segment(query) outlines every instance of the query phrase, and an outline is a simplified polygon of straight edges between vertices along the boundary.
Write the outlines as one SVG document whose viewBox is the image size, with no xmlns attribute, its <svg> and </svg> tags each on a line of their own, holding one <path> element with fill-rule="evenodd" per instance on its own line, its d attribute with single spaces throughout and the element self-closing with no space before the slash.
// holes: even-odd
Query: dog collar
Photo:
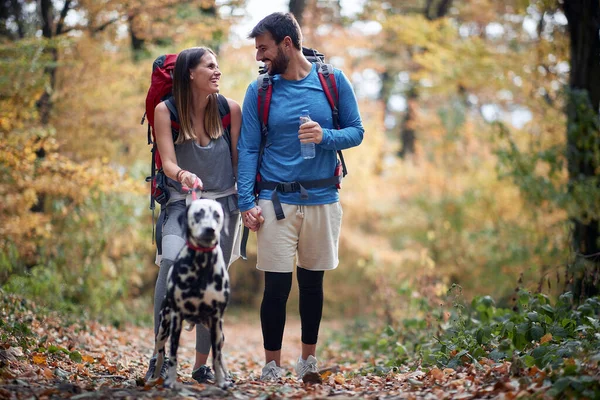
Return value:
<svg viewBox="0 0 600 400">
<path fill-rule="evenodd" d="M 188 247 L 193 250 L 199 252 L 212 252 L 216 247 L 216 245 L 211 247 L 203 247 L 197 246 L 188 241 L 187 244 Z"/>
</svg>

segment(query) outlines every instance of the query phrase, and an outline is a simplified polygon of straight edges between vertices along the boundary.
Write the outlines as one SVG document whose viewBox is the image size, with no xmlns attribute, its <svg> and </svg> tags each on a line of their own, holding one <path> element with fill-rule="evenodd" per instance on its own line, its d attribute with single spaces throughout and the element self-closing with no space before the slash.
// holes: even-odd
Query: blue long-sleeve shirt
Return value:
<svg viewBox="0 0 600 400">
<path fill-rule="evenodd" d="M 339 95 L 339 118 L 342 129 L 335 129 L 333 125 L 332 111 L 318 77 L 315 64 L 310 73 L 302 80 L 286 80 L 277 75 L 273 77 L 273 93 L 269 111 L 268 134 L 260 168 L 262 180 L 272 182 L 297 182 L 328 178 L 333 176 L 337 161 L 336 151 L 356 146 L 362 142 L 364 132 L 356 98 L 350 82 L 340 70 L 335 70 L 336 83 Z M 240 138 L 238 142 L 238 181 L 239 207 L 242 212 L 254 207 L 254 188 L 261 137 L 261 126 L 257 110 L 258 88 L 256 79 L 248 87 L 243 104 L 242 123 Z M 316 158 L 306 160 L 301 157 L 298 135 L 299 119 L 302 110 L 308 110 L 312 120 L 318 122 L 323 130 L 323 138 L 321 143 L 316 145 Z M 329 204 L 339 201 L 338 191 L 335 186 L 307 190 L 310 196 L 304 200 L 300 198 L 300 193 L 279 193 L 281 203 L 309 205 Z M 270 199 L 271 190 L 262 190 L 259 199 Z"/>
</svg>

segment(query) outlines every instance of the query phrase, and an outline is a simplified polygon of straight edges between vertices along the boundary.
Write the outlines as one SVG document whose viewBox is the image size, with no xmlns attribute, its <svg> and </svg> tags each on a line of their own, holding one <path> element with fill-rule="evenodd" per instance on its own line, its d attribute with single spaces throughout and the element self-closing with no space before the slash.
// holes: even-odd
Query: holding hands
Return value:
<svg viewBox="0 0 600 400">
<path fill-rule="evenodd" d="M 258 205 L 246 211 L 242 212 L 242 219 L 245 226 L 254 232 L 258 231 L 261 225 L 264 221 L 264 217 L 262 215 L 262 210 Z"/>
</svg>

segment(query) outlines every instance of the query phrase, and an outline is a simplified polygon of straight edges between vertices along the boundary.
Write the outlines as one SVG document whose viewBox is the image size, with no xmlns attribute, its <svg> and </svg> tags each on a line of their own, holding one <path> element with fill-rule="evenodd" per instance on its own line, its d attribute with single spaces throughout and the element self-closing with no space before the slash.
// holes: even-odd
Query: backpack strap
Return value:
<svg viewBox="0 0 600 400">
<path fill-rule="evenodd" d="M 269 112 L 272 95 L 273 85 L 272 77 L 268 73 L 264 73 L 257 78 L 258 88 L 258 101 L 257 103 L 259 119 L 261 124 L 261 141 L 258 155 L 257 174 L 259 173 L 264 150 L 268 133 L 268 126 Z M 255 193 L 258 197 L 258 192 Z"/>
<path fill-rule="evenodd" d="M 173 96 L 171 96 L 164 101 L 171 114 L 172 120 L 173 121 L 179 122 L 178 112 L 175 104 Z"/>
<path fill-rule="evenodd" d="M 335 79 L 334 69 L 331 64 L 317 63 L 316 62 L 319 79 L 328 101 L 332 110 L 333 120 L 333 124 L 336 129 L 340 129 L 339 116 L 339 95 Z"/>
<path fill-rule="evenodd" d="M 259 118 L 261 125 L 261 132 L 263 136 L 266 136 L 268 132 L 268 126 L 269 112 L 272 95 L 272 88 L 273 84 L 272 77 L 268 73 L 260 74 L 257 79 L 258 87 L 258 103 L 257 103 Z"/>
<path fill-rule="evenodd" d="M 228 130 L 230 129 L 231 121 L 231 117 L 229 104 L 226 97 L 220 94 L 217 95 L 219 113 L 222 119 L 222 121 L 224 129 Z"/>
<path fill-rule="evenodd" d="M 230 131 L 231 125 L 231 117 L 230 108 L 227 100 L 225 96 L 218 94 L 217 96 L 219 114 L 220 114 L 223 127 L 224 131 L 224 137 L 231 150 L 231 135 Z"/>
<path fill-rule="evenodd" d="M 333 124 L 336 129 L 341 129 L 339 118 L 339 94 L 336 83 L 334 69 L 332 65 L 319 62 L 316 62 L 320 82 L 324 92 L 332 110 L 332 114 Z M 344 158 L 340 149 L 337 153 L 340 159 L 342 165 L 343 177 L 344 177 L 348 174 Z"/>
<path fill-rule="evenodd" d="M 171 96 L 164 100 L 165 104 L 169 110 L 170 114 L 171 124 L 172 136 L 174 144 L 179 134 L 180 124 L 178 113 L 173 96 Z"/>
</svg>

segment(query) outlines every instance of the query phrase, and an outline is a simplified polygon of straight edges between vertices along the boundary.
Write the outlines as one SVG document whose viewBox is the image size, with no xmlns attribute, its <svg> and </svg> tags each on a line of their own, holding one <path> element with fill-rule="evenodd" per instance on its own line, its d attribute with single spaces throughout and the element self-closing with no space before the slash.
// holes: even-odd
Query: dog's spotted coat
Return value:
<svg viewBox="0 0 600 400">
<path fill-rule="evenodd" d="M 181 250 L 168 274 L 166 295 L 161 308 L 159 329 L 156 336 L 155 349 L 157 360 L 153 379 L 157 379 L 164 361 L 165 343 L 170 334 L 171 338 L 167 377 L 163 385 L 171 388 L 177 379 L 177 352 L 183 321 L 190 323 L 190 328 L 195 324 L 204 324 L 210 331 L 213 356 L 213 366 L 216 384 L 223 389 L 231 386 L 227 379 L 227 372 L 223 363 L 221 350 L 224 339 L 222 328 L 224 312 L 230 297 L 229 278 L 219 243 L 220 233 L 224 223 L 223 209 L 219 203 L 213 200 L 199 199 L 191 202 L 180 222 L 186 226 L 186 235 L 187 245 Z"/>
</svg>

